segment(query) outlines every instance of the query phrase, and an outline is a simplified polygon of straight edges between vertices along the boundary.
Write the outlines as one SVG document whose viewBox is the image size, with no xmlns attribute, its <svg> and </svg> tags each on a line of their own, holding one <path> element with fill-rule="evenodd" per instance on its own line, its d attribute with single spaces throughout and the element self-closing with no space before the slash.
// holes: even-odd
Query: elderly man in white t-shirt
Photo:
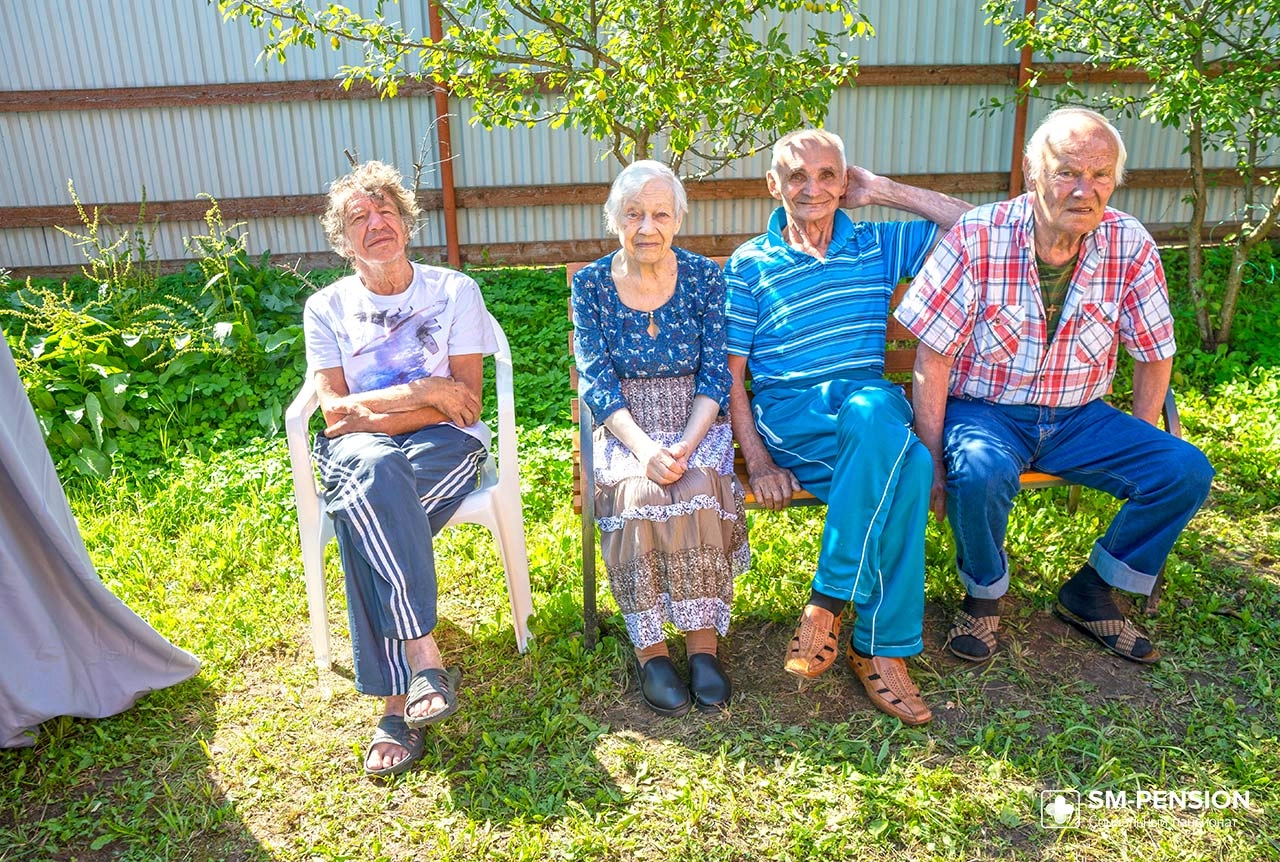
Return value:
<svg viewBox="0 0 1280 862">
<path fill-rule="evenodd" d="M 411 263 L 405 252 L 420 211 L 394 167 L 368 161 L 331 185 L 323 222 L 333 248 L 352 261 L 355 273 L 314 294 L 306 304 L 303 320 L 309 373 L 314 380 L 327 427 L 317 436 L 314 453 L 327 493 L 327 511 L 334 517 L 346 583 L 357 690 L 386 699 L 384 714 L 366 752 L 364 767 L 369 775 L 386 775 L 407 770 L 423 754 L 423 726 L 445 718 L 457 709 L 456 677 L 446 670 L 434 637 L 437 589 L 431 540 L 474 486 L 489 442 L 489 430 L 479 422 L 483 356 L 496 351 L 496 342 L 477 283 L 456 271 Z"/>
</svg>

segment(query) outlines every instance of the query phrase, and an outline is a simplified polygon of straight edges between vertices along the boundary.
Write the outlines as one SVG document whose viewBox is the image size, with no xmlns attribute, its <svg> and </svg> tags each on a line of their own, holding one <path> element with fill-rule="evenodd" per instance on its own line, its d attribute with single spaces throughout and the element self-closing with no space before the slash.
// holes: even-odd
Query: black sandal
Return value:
<svg viewBox="0 0 1280 862">
<path fill-rule="evenodd" d="M 365 750 L 363 764 L 366 775 L 381 777 L 401 773 L 412 767 L 422 756 L 425 743 L 425 735 L 421 729 L 411 728 L 400 715 L 386 714 L 380 719 L 374 734 Z M 368 767 L 368 761 L 374 747 L 381 744 L 393 744 L 409 752 L 404 758 L 389 767 L 375 769 Z"/>
<path fill-rule="evenodd" d="M 1081 632 L 1087 635 L 1117 655 L 1134 662 L 1144 664 L 1153 664 L 1160 659 L 1160 654 L 1151 643 L 1150 638 L 1125 618 L 1117 618 L 1089 621 L 1075 614 L 1058 601 L 1054 608 L 1055 615 Z M 1141 656 L 1136 655 L 1133 651 L 1139 639 L 1146 640 L 1151 647 L 1149 652 Z"/>
<path fill-rule="evenodd" d="M 976 617 L 961 608 L 957 613 L 947 638 L 947 647 L 953 654 L 962 659 L 973 662 L 982 662 L 991 658 L 997 647 L 996 633 L 999 629 L 1000 615 Z M 956 648 L 955 640 L 966 636 L 975 639 L 985 648 L 985 653 L 967 652 Z"/>
<path fill-rule="evenodd" d="M 426 668 L 415 673 L 411 681 L 406 698 L 404 721 L 409 728 L 418 728 L 439 722 L 456 712 L 459 705 L 456 690 L 461 674 L 456 669 Z M 433 695 L 440 695 L 445 701 L 445 707 L 437 712 L 420 717 L 410 716 L 410 709 L 430 700 Z"/>
</svg>

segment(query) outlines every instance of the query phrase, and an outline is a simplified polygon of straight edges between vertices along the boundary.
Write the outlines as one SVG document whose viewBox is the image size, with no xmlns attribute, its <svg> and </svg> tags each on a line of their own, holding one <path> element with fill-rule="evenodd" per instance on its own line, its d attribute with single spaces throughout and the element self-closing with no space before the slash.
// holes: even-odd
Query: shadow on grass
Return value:
<svg viewBox="0 0 1280 862">
<path fill-rule="evenodd" d="M 609 728 L 589 718 L 583 703 L 609 684 L 607 661 L 582 651 L 581 640 L 543 631 L 525 655 L 516 654 L 510 629 L 495 628 L 470 636 L 444 621 L 436 632 L 447 662 L 462 667 L 462 709 L 434 732 L 429 732 L 426 753 L 416 770 L 444 777 L 452 805 L 474 820 L 504 823 L 515 820 L 541 822 L 573 815 L 583 807 L 620 805 L 624 799 L 608 770 L 595 758 L 595 746 Z"/>
<path fill-rule="evenodd" d="M 1070 520 L 1054 495 L 1025 500 L 1026 540 L 1036 546 L 1003 608 L 1000 650 L 991 662 L 977 666 L 952 657 L 943 643 L 959 595 L 953 585 L 931 584 L 925 623 L 925 651 L 911 663 L 913 675 L 936 714 L 928 728 L 910 729 L 875 711 L 843 661 L 821 679 L 801 686 L 781 666 L 805 590 L 792 573 L 811 571 L 811 554 L 796 542 L 789 523 L 775 547 L 757 548 L 767 567 L 748 576 L 722 655 L 738 690 L 728 715 L 663 719 L 644 709 L 625 661 L 613 659 L 620 697 L 590 705 L 591 716 L 626 738 L 672 742 L 710 762 L 727 755 L 762 782 L 787 763 L 802 775 L 832 774 L 854 806 L 851 825 L 907 847 L 952 835 L 969 852 L 1010 852 L 1054 859 L 1061 834 L 1040 824 L 1042 790 L 1117 791 L 1244 790 L 1253 798 L 1247 811 L 1085 811 L 1093 819 L 1092 854 L 1107 846 L 1129 828 L 1179 833 L 1192 853 L 1219 851 L 1276 829 L 1271 775 L 1280 763 L 1273 749 L 1278 721 L 1273 670 L 1280 658 L 1280 581 L 1274 525 L 1255 531 L 1253 540 L 1222 534 L 1221 521 L 1232 516 L 1211 506 L 1185 532 L 1170 562 L 1164 601 L 1154 619 L 1130 609 L 1165 655 L 1162 663 L 1150 668 L 1117 658 L 1051 615 L 1050 610 L 1065 561 L 1085 558 L 1093 538 L 1115 512 L 1115 500 L 1088 493 L 1080 514 Z M 930 561 L 947 560 L 943 579 L 955 577 L 947 537 L 930 534 Z M 605 643 L 626 641 L 617 615 L 605 619 Z M 826 790 L 798 788 L 825 800 Z"/>
<path fill-rule="evenodd" d="M 116 716 L 95 720 L 61 717 L 43 723 L 33 748 L 0 750 L 0 858 L 7 860 L 150 860 L 180 858 L 219 860 L 266 860 L 272 858 L 247 829 L 233 801 L 225 797 L 210 757 L 218 695 L 200 675 L 181 684 L 146 696 L 131 709 Z"/>
</svg>

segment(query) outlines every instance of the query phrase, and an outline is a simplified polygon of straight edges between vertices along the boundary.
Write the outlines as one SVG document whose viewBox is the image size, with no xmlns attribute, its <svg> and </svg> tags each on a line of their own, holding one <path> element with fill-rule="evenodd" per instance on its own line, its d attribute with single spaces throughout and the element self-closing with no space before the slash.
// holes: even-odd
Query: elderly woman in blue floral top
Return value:
<svg viewBox="0 0 1280 862">
<path fill-rule="evenodd" d="M 724 321 L 725 283 L 720 267 L 711 260 L 671 246 L 688 206 L 681 181 L 662 163 L 646 160 L 630 164 L 615 180 L 604 210 L 608 229 L 619 237 L 622 248 L 577 272 L 572 287 L 577 367 L 585 384 L 582 396 L 600 426 L 594 437 L 595 503 L 605 567 L 640 665 L 641 691 L 647 705 L 662 715 L 682 715 L 693 705 L 712 712 L 727 705 L 732 689 L 717 656 L 718 637 L 727 634 L 734 577 L 749 565 L 742 491 L 733 474 L 732 434 L 727 414 L 729 387 Z M 691 683 L 687 687 L 671 662 L 662 623 L 670 621 L 685 637 Z"/>
</svg>

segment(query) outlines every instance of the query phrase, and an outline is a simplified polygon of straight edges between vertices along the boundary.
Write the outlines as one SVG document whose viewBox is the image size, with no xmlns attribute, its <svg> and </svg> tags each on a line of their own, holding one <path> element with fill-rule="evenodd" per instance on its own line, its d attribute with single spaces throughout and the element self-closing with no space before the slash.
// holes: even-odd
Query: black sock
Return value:
<svg viewBox="0 0 1280 862">
<path fill-rule="evenodd" d="M 999 615 L 999 599 L 985 599 L 966 595 L 962 606 L 964 611 L 977 618 Z"/>
<path fill-rule="evenodd" d="M 1092 566 L 1086 563 L 1060 589 L 1058 595 L 1059 601 L 1071 612 L 1084 619 L 1091 621 L 1110 619 L 1118 619 L 1123 617 L 1114 601 L 1111 586 L 1106 583 Z"/>
<path fill-rule="evenodd" d="M 839 615 L 843 610 L 848 601 L 827 595 L 819 592 L 815 589 L 811 589 L 811 594 L 808 600 L 807 604 L 815 606 L 828 611 L 835 615 Z"/>
<path fill-rule="evenodd" d="M 949 641 L 949 645 L 952 651 L 974 660 L 984 660 L 991 655 L 991 649 L 977 637 L 965 634 L 956 636 Z M 966 595 L 962 605 L 962 610 L 975 618 L 979 618 L 999 615 L 999 599 L 985 599 Z"/>
<path fill-rule="evenodd" d="M 1111 586 L 1104 582 L 1092 565 L 1086 564 L 1061 587 L 1058 593 L 1058 600 L 1065 608 L 1079 618 L 1092 622 L 1124 618 L 1114 600 Z M 1132 650 L 1132 655 L 1139 658 L 1149 655 L 1153 647 L 1146 637 L 1138 637 Z M 1112 646 L 1117 642 L 1117 637 L 1108 637 L 1103 640 Z"/>
</svg>

